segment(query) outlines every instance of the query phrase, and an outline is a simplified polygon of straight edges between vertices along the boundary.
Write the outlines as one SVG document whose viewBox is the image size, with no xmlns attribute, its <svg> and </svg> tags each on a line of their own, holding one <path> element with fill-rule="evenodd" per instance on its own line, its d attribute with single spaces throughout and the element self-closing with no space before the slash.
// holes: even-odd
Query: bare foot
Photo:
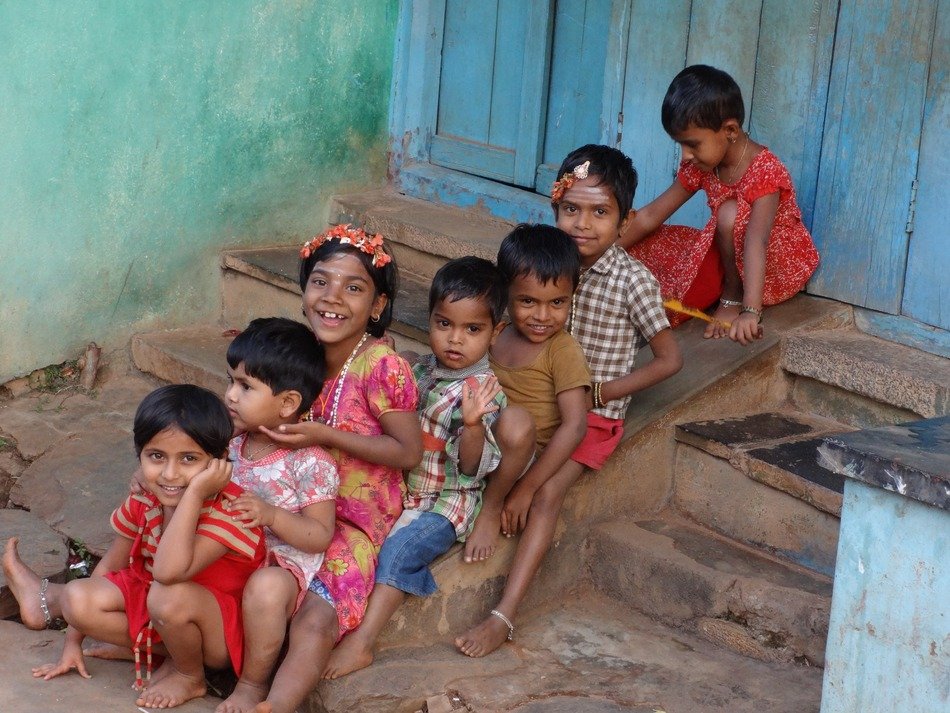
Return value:
<svg viewBox="0 0 950 713">
<path fill-rule="evenodd" d="M 8 586 L 20 606 L 20 617 L 23 624 L 28 628 L 34 630 L 46 629 L 47 621 L 40 605 L 41 578 L 21 560 L 17 550 L 18 538 L 13 536 L 6 543 L 2 559 L 2 568 Z"/>
<path fill-rule="evenodd" d="M 146 690 L 136 699 L 136 705 L 148 708 L 170 708 L 179 706 L 192 699 L 203 697 L 206 693 L 205 681 L 203 676 L 189 676 L 176 671 L 170 661 L 161 667 Z M 161 675 L 166 666 L 170 669 L 165 675 Z"/>
<path fill-rule="evenodd" d="M 713 321 L 708 324 L 702 336 L 706 339 L 710 338 L 719 339 L 728 336 L 731 322 L 739 316 L 741 307 L 728 305 L 720 305 L 713 315 Z"/>
<path fill-rule="evenodd" d="M 343 639 L 332 651 L 322 678 L 327 679 L 335 679 L 355 671 L 368 667 L 373 661 L 373 651 L 364 647 L 358 639 L 351 635 Z"/>
<path fill-rule="evenodd" d="M 464 562 L 468 563 L 487 560 L 494 554 L 501 526 L 501 508 L 496 509 L 486 509 L 484 506 L 475 521 L 473 529 L 466 540 L 463 555 Z"/>
<path fill-rule="evenodd" d="M 507 639 L 509 632 L 507 625 L 498 617 L 490 615 L 479 624 L 455 639 L 456 646 L 461 653 L 471 657 L 482 657 L 491 653 L 501 646 Z"/>
<path fill-rule="evenodd" d="M 117 660 L 130 661 L 134 660 L 134 655 L 130 648 L 107 643 L 97 642 L 87 648 L 83 648 L 83 654 L 88 657 L 97 658 L 105 660 Z"/>
<path fill-rule="evenodd" d="M 170 662 L 160 664 L 157 670 L 153 671 L 149 678 L 143 678 L 141 687 L 134 681 L 131 686 L 131 689 L 140 693 L 160 682 L 164 678 L 174 671 L 174 669 Z M 164 658 L 159 658 L 158 661 L 164 661 Z"/>
<path fill-rule="evenodd" d="M 258 704 L 261 704 L 267 693 L 267 687 L 262 684 L 255 684 L 243 680 L 239 680 L 231 695 L 216 708 L 214 713 L 247 713 L 258 710 Z"/>
<path fill-rule="evenodd" d="M 271 704 L 265 701 L 258 704 L 250 713 L 272 713 L 272 708 Z"/>
</svg>

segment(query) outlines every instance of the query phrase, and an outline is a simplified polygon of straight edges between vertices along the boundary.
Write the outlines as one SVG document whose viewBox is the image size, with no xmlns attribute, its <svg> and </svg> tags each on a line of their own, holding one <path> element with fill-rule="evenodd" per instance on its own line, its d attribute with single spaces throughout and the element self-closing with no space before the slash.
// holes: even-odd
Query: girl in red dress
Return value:
<svg viewBox="0 0 950 713">
<path fill-rule="evenodd" d="M 657 276 L 664 298 L 681 300 L 687 306 L 704 309 L 719 301 L 714 317 L 704 334 L 706 338 L 728 337 L 744 345 L 761 336 L 762 308 L 785 301 L 801 290 L 818 265 L 818 255 L 807 228 L 803 225 L 792 182 L 785 165 L 764 146 L 752 141 L 742 127 L 744 106 L 739 87 L 729 74 L 704 64 L 685 68 L 673 80 L 663 100 L 661 116 L 664 128 L 682 149 L 682 162 L 673 185 L 652 202 L 637 212 L 618 242 Z M 705 190 L 712 215 L 704 229 L 661 225 L 699 189 Z M 683 316 L 674 313 L 670 323 L 682 322 Z"/>
<path fill-rule="evenodd" d="M 63 616 L 69 625 L 60 661 L 33 668 L 33 675 L 47 680 L 75 669 L 88 679 L 81 643 L 87 635 L 134 653 L 139 707 L 170 708 L 206 694 L 204 667 L 241 669 L 243 636 L 241 612 L 242 591 L 248 578 L 263 562 L 265 551 L 263 531 L 233 519 L 224 498 L 240 496 L 242 489 L 230 482 L 231 466 L 225 458 L 233 427 L 228 411 L 217 395 L 194 385 L 171 385 L 155 390 L 139 404 L 132 433 L 141 464 L 143 493 L 129 495 L 110 518 L 116 537 L 90 577 L 59 585 L 40 578 L 18 558 L 15 537 L 8 542 L 2 567 L 20 607 L 21 619 L 30 628 L 45 628 L 53 616 Z M 152 676 L 152 651 L 168 658 Z"/>
</svg>

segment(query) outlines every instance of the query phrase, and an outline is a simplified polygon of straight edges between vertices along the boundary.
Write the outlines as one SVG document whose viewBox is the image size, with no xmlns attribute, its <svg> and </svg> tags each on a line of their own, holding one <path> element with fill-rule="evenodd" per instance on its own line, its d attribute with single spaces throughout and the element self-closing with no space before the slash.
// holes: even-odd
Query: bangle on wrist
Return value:
<svg viewBox="0 0 950 713">
<path fill-rule="evenodd" d="M 743 305 L 742 300 L 733 300 L 724 298 L 720 298 L 719 302 L 721 306 L 732 307 L 742 307 Z"/>
<path fill-rule="evenodd" d="M 758 323 L 762 323 L 762 310 L 754 307 L 753 306 L 743 305 L 740 314 L 745 313 L 750 313 L 756 315 L 758 319 Z"/>
<path fill-rule="evenodd" d="M 601 382 L 592 382 L 592 404 L 594 409 L 602 408 L 603 404 L 601 400 Z"/>
</svg>

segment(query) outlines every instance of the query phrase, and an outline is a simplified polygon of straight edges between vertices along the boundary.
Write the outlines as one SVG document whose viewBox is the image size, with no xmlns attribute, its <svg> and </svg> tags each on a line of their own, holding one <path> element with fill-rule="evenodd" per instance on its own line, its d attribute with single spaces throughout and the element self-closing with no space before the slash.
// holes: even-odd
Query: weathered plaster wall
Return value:
<svg viewBox="0 0 950 713">
<path fill-rule="evenodd" d="M 0 381 L 77 355 L 87 340 L 118 346 L 133 330 L 211 318 L 218 312 L 217 256 L 222 247 L 297 241 L 322 227 L 328 196 L 346 186 L 380 183 L 385 177 L 386 125 L 397 1 L 299 0 L 158 1 L 145 3 L 40 1 L 0 3 L 0 340 Z"/>
</svg>

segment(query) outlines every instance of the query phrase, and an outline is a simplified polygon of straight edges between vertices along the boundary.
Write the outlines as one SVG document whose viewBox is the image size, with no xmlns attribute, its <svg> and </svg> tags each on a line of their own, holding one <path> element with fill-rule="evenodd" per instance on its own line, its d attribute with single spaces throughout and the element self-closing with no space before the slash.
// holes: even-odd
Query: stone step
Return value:
<svg viewBox="0 0 950 713">
<path fill-rule="evenodd" d="M 817 413 L 864 428 L 944 415 L 950 412 L 950 359 L 934 355 L 864 334 L 856 330 L 824 330 L 792 335 L 783 343 L 781 364 L 786 371 L 799 377 L 792 392 L 797 408 Z"/>
<path fill-rule="evenodd" d="M 851 430 L 846 426 L 818 417 L 788 412 L 762 414 L 684 424 L 677 426 L 673 502 L 676 508 L 694 520 L 730 538 L 829 576 L 834 572 L 841 504 L 842 478 L 817 465 L 817 449 L 825 435 Z"/>
<path fill-rule="evenodd" d="M 213 325 L 206 325 L 181 329 L 149 332 L 133 336 L 131 346 L 133 361 L 137 369 L 170 383 L 194 383 L 223 396 L 227 384 L 227 368 L 226 355 L 228 347 L 237 330 Z M 391 331 L 397 352 L 408 350 L 422 354 L 429 350 L 427 346 L 409 337 Z"/>
<path fill-rule="evenodd" d="M 669 625 L 681 627 L 742 654 L 766 661 L 797 661 L 819 666 L 823 664 L 832 584 L 828 578 L 778 560 L 720 536 L 703 527 L 690 523 L 669 510 L 649 520 L 616 519 L 593 527 L 589 540 L 587 558 L 596 590 Z"/>
<path fill-rule="evenodd" d="M 369 231 L 381 233 L 389 242 L 402 275 L 412 274 L 429 282 L 439 266 L 449 259 L 473 255 L 494 261 L 502 238 L 513 228 L 512 224 L 475 210 L 455 208 L 404 196 L 389 188 L 334 197 L 329 210 L 330 223 L 349 222 L 363 226 Z"/>
<path fill-rule="evenodd" d="M 299 260 L 297 247 L 284 246 L 251 250 L 235 250 L 222 253 L 223 278 L 222 283 L 222 319 L 225 324 L 241 327 L 257 316 L 279 316 L 301 320 L 301 293 L 298 280 Z M 393 321 L 389 330 L 425 345 L 427 340 L 429 280 L 400 271 L 399 291 L 394 306 Z"/>
<path fill-rule="evenodd" d="M 832 515 L 840 516 L 844 478 L 824 468 L 818 463 L 817 450 L 825 436 L 852 431 L 852 427 L 811 414 L 792 412 L 768 412 L 729 418 L 678 424 L 675 436 L 677 441 L 703 450 L 712 455 L 725 459 L 750 478 L 788 494 Z"/>
<path fill-rule="evenodd" d="M 414 713 L 418 711 L 516 711 L 520 713 L 646 713 L 688 711 L 693 713 L 818 712 L 822 672 L 818 668 L 769 663 L 738 655 L 686 631 L 671 628 L 633 610 L 626 604 L 583 589 L 560 591 L 556 605 L 527 608 L 516 623 L 515 639 L 487 657 L 472 660 L 456 652 L 451 636 L 431 629 L 426 643 L 383 645 L 370 667 L 333 681 L 323 681 L 311 699 L 311 710 L 329 713 L 356 711 L 363 713 Z M 622 551 L 618 561 L 626 561 L 628 554 Z M 486 598 L 481 604 L 487 609 L 491 602 Z"/>
</svg>

